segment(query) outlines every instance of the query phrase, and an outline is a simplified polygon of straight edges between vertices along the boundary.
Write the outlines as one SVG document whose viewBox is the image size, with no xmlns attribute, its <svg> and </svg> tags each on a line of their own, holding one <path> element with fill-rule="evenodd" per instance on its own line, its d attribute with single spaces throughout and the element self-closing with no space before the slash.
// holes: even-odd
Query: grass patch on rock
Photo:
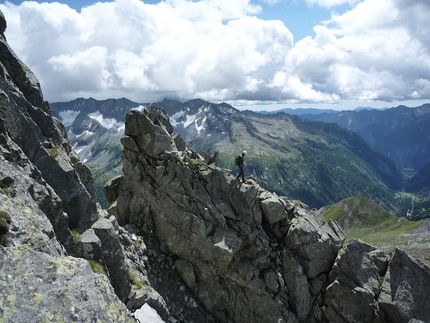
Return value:
<svg viewBox="0 0 430 323">
<path fill-rule="evenodd" d="M 107 275 L 107 274 L 103 265 L 95 260 L 89 259 L 87 259 L 94 273 L 98 273 L 100 274 Z"/>
<path fill-rule="evenodd" d="M 79 232 L 75 229 L 72 229 L 70 230 L 73 237 L 76 243 L 78 243 L 82 242 L 82 238 Z"/>
</svg>

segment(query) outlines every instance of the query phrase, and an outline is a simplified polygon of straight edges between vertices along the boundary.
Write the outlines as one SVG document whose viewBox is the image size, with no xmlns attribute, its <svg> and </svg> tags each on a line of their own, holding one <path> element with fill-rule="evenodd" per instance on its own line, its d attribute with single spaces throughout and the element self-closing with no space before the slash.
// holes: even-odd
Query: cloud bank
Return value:
<svg viewBox="0 0 430 323">
<path fill-rule="evenodd" d="M 310 5 L 329 7 L 348 3 L 352 9 L 341 15 L 332 14 L 331 19 L 314 27 L 315 35 L 295 42 L 292 34 L 281 21 L 259 19 L 258 14 L 263 9 L 247 0 L 217 0 L 209 1 L 167 0 L 155 5 L 136 0 L 117 0 L 109 3 L 97 3 L 78 12 L 63 4 L 26 2 L 18 6 L 8 3 L 0 4 L 0 9 L 5 15 L 8 25 L 5 35 L 12 48 L 39 78 L 46 99 L 51 102 L 72 100 L 78 97 L 93 97 L 99 99 L 126 97 L 139 102 L 153 102 L 168 98 L 183 100 L 199 98 L 213 102 L 225 101 L 238 104 L 249 104 L 253 102 L 318 102 L 333 103 L 351 100 L 382 101 L 430 99 L 430 34 L 427 26 L 430 15 L 430 2 L 426 0 L 305 0 Z"/>
</svg>

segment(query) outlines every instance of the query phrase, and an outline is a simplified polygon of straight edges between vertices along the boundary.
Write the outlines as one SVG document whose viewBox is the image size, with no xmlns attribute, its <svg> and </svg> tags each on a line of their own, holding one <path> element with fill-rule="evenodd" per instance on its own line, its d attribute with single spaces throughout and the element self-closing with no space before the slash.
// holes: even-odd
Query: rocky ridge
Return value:
<svg viewBox="0 0 430 323">
<path fill-rule="evenodd" d="M 198 99 L 182 102 L 166 99 L 155 104 L 167 112 L 174 130 L 187 142 L 188 147 L 201 154 L 219 152 L 219 164 L 225 168 L 233 168 L 237 152 L 244 149 L 249 151 L 247 173 L 267 183 L 271 190 L 277 193 L 319 208 L 355 194 L 361 194 L 373 199 L 389 210 L 395 209 L 397 204 L 393 197 L 393 191 L 399 191 L 403 187 L 404 177 L 402 170 L 387 157 L 376 151 L 358 136 L 336 125 L 310 121 L 281 113 L 274 115 L 263 115 L 249 111 L 240 111 L 225 103 L 215 104 Z M 97 101 L 93 99 L 76 99 L 70 102 L 51 104 L 52 110 L 65 122 L 69 137 L 82 160 L 86 161 L 91 168 L 98 188 L 98 200 L 105 208 L 109 207 L 101 193 L 103 186 L 109 179 L 122 173 L 119 163 L 121 151 L 120 138 L 124 132 L 124 115 L 133 104 L 125 99 Z M 148 109 L 152 105 L 148 103 L 141 104 L 135 103 L 134 109 Z"/>
<path fill-rule="evenodd" d="M 363 316 L 376 322 L 406 322 L 413 319 L 424 321 L 429 317 L 429 268 L 397 248 L 390 258 L 379 250 L 356 239 L 342 247 L 344 236 L 336 221 L 326 222 L 319 213 L 266 190 L 263 183 L 251 178 L 244 184 L 237 183 L 229 171 L 218 167 L 216 155 L 203 157 L 187 148 L 181 137 L 174 133 L 166 113 L 157 107 L 146 113 L 135 111 L 126 116 L 126 137 L 122 139 L 124 175 L 112 180 L 106 188 L 106 194 L 111 204 L 108 214 L 95 203 L 92 174 L 72 149 L 63 124 L 51 116 L 49 104 L 45 102 L 37 79 L 10 49 L 4 36 L 5 18 L 0 15 L 0 211 L 11 216 L 7 234 L 0 233 L 0 322 L 132 322 L 139 321 L 173 322 L 359 322 Z"/>
<path fill-rule="evenodd" d="M 136 249 L 120 242 L 131 237 L 130 233 L 117 226 L 117 221 L 99 208 L 96 202 L 92 174 L 72 149 L 63 125 L 58 119 L 52 118 L 49 104 L 44 101 L 40 85 L 36 77 L 14 53 L 8 44 L 4 35 L 6 24 L 4 16 L 0 11 L 0 212 L 8 221 L 0 234 L 0 322 L 92 322 L 98 320 L 105 322 L 136 322 L 130 313 L 138 307 L 127 308 L 126 303 L 136 301 L 131 293 L 133 285 L 130 281 L 130 271 L 133 264 L 127 257 L 128 251 Z M 98 265 L 105 274 L 94 273 L 89 263 Z M 145 252 L 144 244 L 136 251 Z"/>
<path fill-rule="evenodd" d="M 133 111 L 126 115 L 125 138 L 122 138 L 124 175 L 115 179 L 105 187 L 111 207 L 107 210 L 123 225 L 130 223 L 143 229 L 145 235 L 154 237 L 185 283 L 205 309 L 221 322 L 361 322 L 364 316 L 368 322 L 406 322 L 412 319 L 425 321 L 428 316 L 428 299 L 430 289 L 425 281 L 430 276 L 430 269 L 398 248 L 391 256 L 359 240 L 352 240 L 342 248 L 344 234 L 335 221 L 326 222 L 320 213 L 300 204 L 296 205 L 286 198 L 267 191 L 262 183 L 250 177 L 245 184 L 238 182 L 229 170 L 219 168 L 211 155 L 204 158 L 187 147 L 181 137 L 174 133 L 167 114 L 162 108 L 154 107 L 148 111 Z M 421 288 L 412 276 L 420 276 Z M 401 266 L 407 266 L 408 274 L 402 273 Z"/>
</svg>

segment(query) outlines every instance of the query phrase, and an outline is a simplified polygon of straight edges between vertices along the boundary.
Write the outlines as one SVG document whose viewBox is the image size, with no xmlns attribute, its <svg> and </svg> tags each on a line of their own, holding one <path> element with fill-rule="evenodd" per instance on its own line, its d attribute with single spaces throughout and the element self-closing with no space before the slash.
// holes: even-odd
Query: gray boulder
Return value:
<svg viewBox="0 0 430 323">
<path fill-rule="evenodd" d="M 288 218 L 288 213 L 281 201 L 276 194 L 268 192 L 260 195 L 260 203 L 263 214 L 266 220 L 269 224 L 273 224 L 281 221 Z"/>
<path fill-rule="evenodd" d="M 407 322 L 413 319 L 424 322 L 428 322 L 430 315 L 430 268 L 419 260 L 411 257 L 401 249 L 396 248 L 389 263 L 388 270 L 383 283 L 381 292 L 378 298 L 379 307 L 381 314 L 385 321 L 394 322 Z"/>
<path fill-rule="evenodd" d="M 298 256 L 299 261 L 303 268 L 306 275 L 310 278 L 314 278 L 320 275 L 321 273 L 330 271 L 334 261 L 345 237 L 342 231 L 335 231 L 332 226 L 328 225 L 320 213 L 297 207 L 294 211 L 294 217 L 288 231 L 286 238 L 286 243 Z"/>
<path fill-rule="evenodd" d="M 0 313 L 2 322 L 43 322 L 47 320 L 54 322 L 92 322 L 95 318 L 103 322 L 120 323 L 135 322 L 123 303 L 119 301 L 106 276 L 94 273 L 86 260 L 72 257 L 53 257 L 45 253 L 30 249 L 28 245 L 6 248 L 0 245 L 0 270 L 2 278 L 0 282 Z"/>
<path fill-rule="evenodd" d="M 379 320 L 377 308 L 377 299 L 380 289 L 380 285 L 387 269 L 388 260 L 382 251 L 378 250 L 374 247 L 359 240 L 353 239 L 342 249 L 330 274 L 329 279 L 329 285 L 326 289 L 324 295 L 327 307 L 326 311 L 326 315 L 331 322 L 373 322 Z"/>
<path fill-rule="evenodd" d="M 101 263 L 103 262 L 102 245 L 100 238 L 97 236 L 94 230 L 90 228 L 90 229 L 86 230 L 81 236 L 82 252 L 82 256 L 86 259 L 96 260 L 97 261 Z"/>
</svg>

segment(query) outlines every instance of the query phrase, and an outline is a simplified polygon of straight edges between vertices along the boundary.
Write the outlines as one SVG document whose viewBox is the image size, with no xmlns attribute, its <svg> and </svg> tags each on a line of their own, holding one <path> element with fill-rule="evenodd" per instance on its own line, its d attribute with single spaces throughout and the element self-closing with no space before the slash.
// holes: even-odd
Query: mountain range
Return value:
<svg viewBox="0 0 430 323">
<path fill-rule="evenodd" d="M 130 107 L 125 99 L 121 108 L 115 100 L 102 103 L 103 107 L 84 109 L 85 102 L 81 102 L 80 110 L 61 110 L 58 114 L 69 125 L 67 130 L 62 122 L 53 117 L 50 105 L 43 97 L 39 81 L 8 45 L 5 37 L 6 21 L 0 10 L 0 314 L 0 323 L 50 322 L 159 323 L 167 322 L 248 323 L 298 323 L 425 322 L 430 315 L 430 267 L 397 246 L 390 254 L 358 239 L 345 240 L 345 234 L 336 219 L 326 220 L 318 210 L 265 189 L 265 183 L 249 176 L 246 183 L 238 182 L 228 169 L 218 167 L 220 153 L 200 155 L 188 147 L 184 139 L 176 133 L 165 110 L 155 106 L 148 109 L 140 105 L 125 115 L 125 124 L 117 118 Z M 120 175 L 110 179 L 104 187 L 109 207 L 104 210 L 96 200 L 93 173 L 75 152 L 67 132 L 75 139 L 73 145 L 82 153 L 86 151 L 87 161 L 96 160 L 101 174 L 118 161 L 116 146 L 120 136 L 122 162 Z M 256 137 L 264 137 L 259 123 L 268 121 L 253 115 L 231 123 L 231 142 L 235 139 L 243 121 Z M 428 221 L 410 221 L 394 218 L 398 222 L 421 225 L 414 231 L 428 230 Z M 327 212 L 341 221 L 355 219 L 339 216 L 335 206 Z M 354 209 L 355 197 L 352 204 L 345 202 L 344 210 L 360 217 Z M 203 132 L 209 116 L 197 123 L 197 132 Z M 302 132 L 291 126 L 287 129 L 303 136 Z M 185 119 L 192 125 L 197 117 L 189 119 Z"/>
<path fill-rule="evenodd" d="M 417 218 L 427 217 L 430 209 L 430 103 L 417 107 L 411 108 L 404 106 L 400 106 L 388 109 L 380 110 L 343 111 L 333 114 L 307 114 L 302 117 L 312 120 L 335 123 L 358 134 L 376 149 L 387 155 L 405 170 L 406 180 L 403 191 L 409 193 L 397 194 L 401 199 L 412 200 L 412 203 L 400 203 L 402 207 L 401 214 L 407 212 Z"/>
<path fill-rule="evenodd" d="M 316 121 L 332 122 L 341 126 L 358 134 L 376 149 L 384 153 L 405 169 L 415 173 L 430 163 L 430 104 L 425 104 L 421 106 L 413 108 L 403 106 L 399 106 L 394 108 L 383 110 L 342 111 L 335 114 L 307 114 L 305 118 Z"/>
<path fill-rule="evenodd" d="M 335 203 L 347 197 L 359 194 L 374 200 L 388 210 L 404 215 L 413 207 L 409 198 L 404 198 L 404 192 L 409 189 L 408 193 L 420 193 L 421 199 L 416 197 L 413 203 L 424 201 L 429 191 L 428 182 L 423 181 L 421 176 L 411 177 L 403 167 L 390 158 L 391 152 L 385 153 L 377 149 L 357 131 L 357 127 L 347 129 L 333 122 L 314 121 L 282 112 L 267 114 L 239 110 L 225 103 L 216 104 L 197 99 L 184 102 L 166 99 L 156 103 L 138 103 L 125 99 L 94 100 L 81 98 L 68 102 L 51 103 L 52 114 L 64 122 L 74 148 L 93 171 L 99 193 L 107 179 L 121 171 L 120 162 L 121 151 L 119 140 L 123 134 L 125 114 L 133 109 L 144 110 L 153 105 L 161 107 L 166 111 L 175 130 L 193 150 L 201 154 L 218 152 L 220 166 L 235 171 L 234 158 L 243 150 L 247 150 L 245 175 L 264 180 L 270 189 L 278 193 L 303 202 L 316 208 Z M 351 116 L 375 114 L 400 115 L 399 108 L 383 110 L 364 110 L 329 114 L 333 117 L 347 113 Z M 390 127 L 382 128 L 378 135 L 372 137 L 387 141 L 389 137 L 383 130 L 398 125 L 400 130 L 407 128 L 406 121 L 394 123 Z M 404 146 L 394 145 L 403 142 L 397 138 L 390 146 L 399 156 Z M 415 159 L 425 160 L 426 147 L 420 155 L 417 149 Z M 426 116 L 427 106 L 422 106 L 417 115 Z M 405 113 L 416 116 L 414 109 L 400 108 Z M 420 218 L 428 215 L 427 208 L 420 207 Z M 416 145 L 426 145 L 426 141 L 420 139 Z M 409 120 L 419 123 L 415 117 Z M 327 114 L 318 114 L 320 119 Z M 365 118 L 361 117 L 362 123 L 365 124 Z M 99 198 L 103 204 L 103 194 Z M 367 119 L 374 120 L 375 116 Z"/>
</svg>

